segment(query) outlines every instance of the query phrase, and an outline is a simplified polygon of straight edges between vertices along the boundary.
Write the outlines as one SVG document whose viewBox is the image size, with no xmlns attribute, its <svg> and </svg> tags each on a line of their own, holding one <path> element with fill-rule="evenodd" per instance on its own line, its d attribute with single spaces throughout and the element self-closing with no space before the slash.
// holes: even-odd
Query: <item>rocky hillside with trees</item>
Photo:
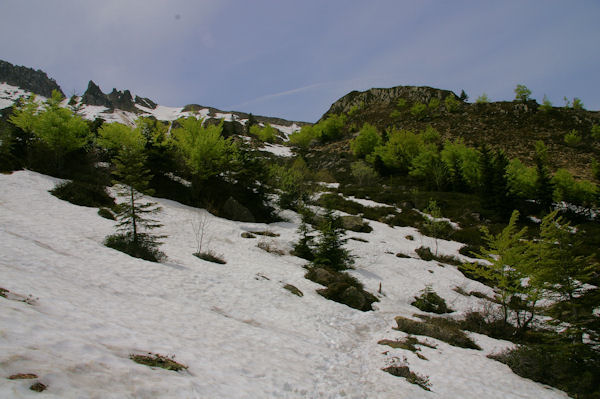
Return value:
<svg viewBox="0 0 600 399">
<path fill-rule="evenodd" d="M 53 90 L 56 90 L 65 96 L 60 87 L 55 80 L 48 77 L 46 73 L 40 70 L 36 70 L 27 67 L 14 65 L 6 61 L 0 60 L 0 82 L 4 82 L 10 85 L 19 87 L 30 92 L 47 97 L 51 96 Z"/>
</svg>

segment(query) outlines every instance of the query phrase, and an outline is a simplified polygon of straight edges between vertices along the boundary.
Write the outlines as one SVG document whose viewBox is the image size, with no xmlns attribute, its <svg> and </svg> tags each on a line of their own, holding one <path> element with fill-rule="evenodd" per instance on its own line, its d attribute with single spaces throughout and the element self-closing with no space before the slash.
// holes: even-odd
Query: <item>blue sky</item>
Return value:
<svg viewBox="0 0 600 399">
<path fill-rule="evenodd" d="M 164 105 L 179 106 L 192 103 L 296 120 L 316 121 L 336 99 L 353 90 L 402 85 L 426 85 L 460 92 L 463 88 L 473 101 L 485 92 L 492 101 L 512 100 L 516 84 L 526 84 L 540 103 L 545 93 L 556 106 L 564 104 L 563 97 L 579 97 L 587 109 L 600 110 L 600 2 L 596 0 L 441 1 L 263 0 L 114 0 L 92 1 L 70 0 L 3 0 L 0 4 L 0 59 L 45 71 L 59 83 L 67 95 L 83 93 L 91 78 L 107 93 L 113 88 L 126 89 Z"/>
</svg>

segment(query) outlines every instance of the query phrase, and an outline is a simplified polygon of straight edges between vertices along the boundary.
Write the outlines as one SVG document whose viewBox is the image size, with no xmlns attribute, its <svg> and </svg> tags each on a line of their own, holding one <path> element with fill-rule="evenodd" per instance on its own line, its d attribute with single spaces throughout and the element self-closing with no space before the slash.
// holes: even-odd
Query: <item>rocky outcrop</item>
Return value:
<svg viewBox="0 0 600 399">
<path fill-rule="evenodd" d="M 136 96 L 135 102 L 129 90 L 122 91 L 118 91 L 114 88 L 108 95 L 103 93 L 98 85 L 91 80 L 90 80 L 86 91 L 82 97 L 82 103 L 89 105 L 102 106 L 112 110 L 117 109 L 130 112 L 139 113 L 140 111 L 135 105 L 136 103 L 140 103 L 144 106 L 151 108 L 155 108 L 157 104 L 146 98 L 141 98 Z"/>
<path fill-rule="evenodd" d="M 95 84 L 92 80 L 90 80 L 87 88 L 81 99 L 84 104 L 96 106 L 103 106 L 109 108 L 111 108 L 110 102 L 105 94 L 101 90 L 99 86 Z"/>
<path fill-rule="evenodd" d="M 353 91 L 344 96 L 331 105 L 330 109 L 325 113 L 321 119 L 325 119 L 330 115 L 335 114 L 348 113 L 353 106 L 363 107 L 372 103 L 386 103 L 391 104 L 396 103 L 398 99 L 403 98 L 409 103 L 418 102 L 426 104 L 433 98 L 438 98 L 441 102 L 448 96 L 453 96 L 458 100 L 458 96 L 451 91 L 438 89 L 425 86 L 398 86 L 390 88 L 373 88 L 363 92 Z"/>
<path fill-rule="evenodd" d="M 17 66 L 5 61 L 0 60 L 0 81 L 9 84 L 45 97 L 50 97 L 53 90 L 58 90 L 64 97 L 64 94 L 59 86 L 54 79 L 49 78 L 46 73 L 40 70 L 36 70 L 22 66 Z"/>
</svg>

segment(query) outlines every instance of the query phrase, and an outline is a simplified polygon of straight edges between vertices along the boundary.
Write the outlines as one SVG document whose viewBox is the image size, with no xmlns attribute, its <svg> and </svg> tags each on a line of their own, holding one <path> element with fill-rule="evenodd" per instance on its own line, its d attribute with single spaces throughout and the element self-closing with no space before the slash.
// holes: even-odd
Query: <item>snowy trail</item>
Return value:
<svg viewBox="0 0 600 399">
<path fill-rule="evenodd" d="M 159 232 L 168 236 L 162 248 L 170 259 L 163 265 L 135 259 L 101 245 L 104 237 L 114 231 L 113 222 L 99 217 L 96 209 L 74 206 L 47 193 L 59 180 L 23 170 L 9 175 L 0 175 L 0 287 L 23 297 L 32 296 L 31 304 L 0 297 L 0 398 L 28 398 L 40 395 L 28 389 L 31 381 L 6 379 L 14 373 L 35 373 L 48 388 L 42 395 L 51 398 L 392 398 L 400 397 L 421 398 L 566 398 L 564 394 L 516 376 L 505 366 L 486 358 L 486 354 L 509 344 L 483 337 L 476 337 L 485 351 L 466 350 L 439 343 L 437 349 L 422 348 L 429 361 L 419 359 L 412 353 L 378 345 L 377 340 L 402 337 L 404 333 L 393 330 L 395 315 L 409 316 L 417 310 L 409 305 L 414 295 L 428 283 L 455 308 L 463 311 L 478 306 L 480 299 L 461 296 L 451 289 L 456 286 L 484 291 L 488 288 L 465 279 L 455 268 L 415 259 L 395 258 L 395 252 L 413 253 L 415 248 L 430 241 L 411 228 L 394 228 L 372 221 L 373 234 L 352 233 L 370 242 L 348 241 L 357 258 L 357 270 L 351 271 L 374 293 L 383 281 L 383 295 L 376 311 L 363 313 L 323 298 L 314 291 L 320 286 L 304 278 L 303 259 L 270 254 L 255 246 L 262 239 L 288 251 L 296 237 L 296 224 L 286 222 L 269 225 L 236 222 L 210 217 L 208 246 L 227 260 L 226 266 L 203 261 L 192 255 L 196 248 L 191 222 L 198 210 L 167 200 L 158 199 L 164 210 L 160 217 L 165 226 Z M 431 377 L 432 393 L 381 371 L 393 357 L 406 357 L 412 370 Z M 190 368 L 179 373 L 139 365 L 128 359 L 130 354 L 150 352 L 173 356 Z M 281 235 L 276 238 L 242 239 L 242 231 L 267 229 Z M 455 254 L 459 244 L 440 241 L 440 252 Z M 300 298 L 282 288 L 291 283 L 305 294 Z"/>
</svg>

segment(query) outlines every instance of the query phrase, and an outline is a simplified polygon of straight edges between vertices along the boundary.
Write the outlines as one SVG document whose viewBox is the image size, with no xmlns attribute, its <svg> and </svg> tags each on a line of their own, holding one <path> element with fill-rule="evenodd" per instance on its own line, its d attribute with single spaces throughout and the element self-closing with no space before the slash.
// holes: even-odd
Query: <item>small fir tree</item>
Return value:
<svg viewBox="0 0 600 399">
<path fill-rule="evenodd" d="M 335 215 L 332 210 L 327 210 L 319 227 L 319 238 L 315 253 L 315 258 L 313 262 L 315 265 L 325 267 L 337 271 L 345 270 L 354 262 L 348 250 L 343 247 L 347 240 L 343 238 L 345 232 L 341 224 L 340 218 Z"/>
</svg>

